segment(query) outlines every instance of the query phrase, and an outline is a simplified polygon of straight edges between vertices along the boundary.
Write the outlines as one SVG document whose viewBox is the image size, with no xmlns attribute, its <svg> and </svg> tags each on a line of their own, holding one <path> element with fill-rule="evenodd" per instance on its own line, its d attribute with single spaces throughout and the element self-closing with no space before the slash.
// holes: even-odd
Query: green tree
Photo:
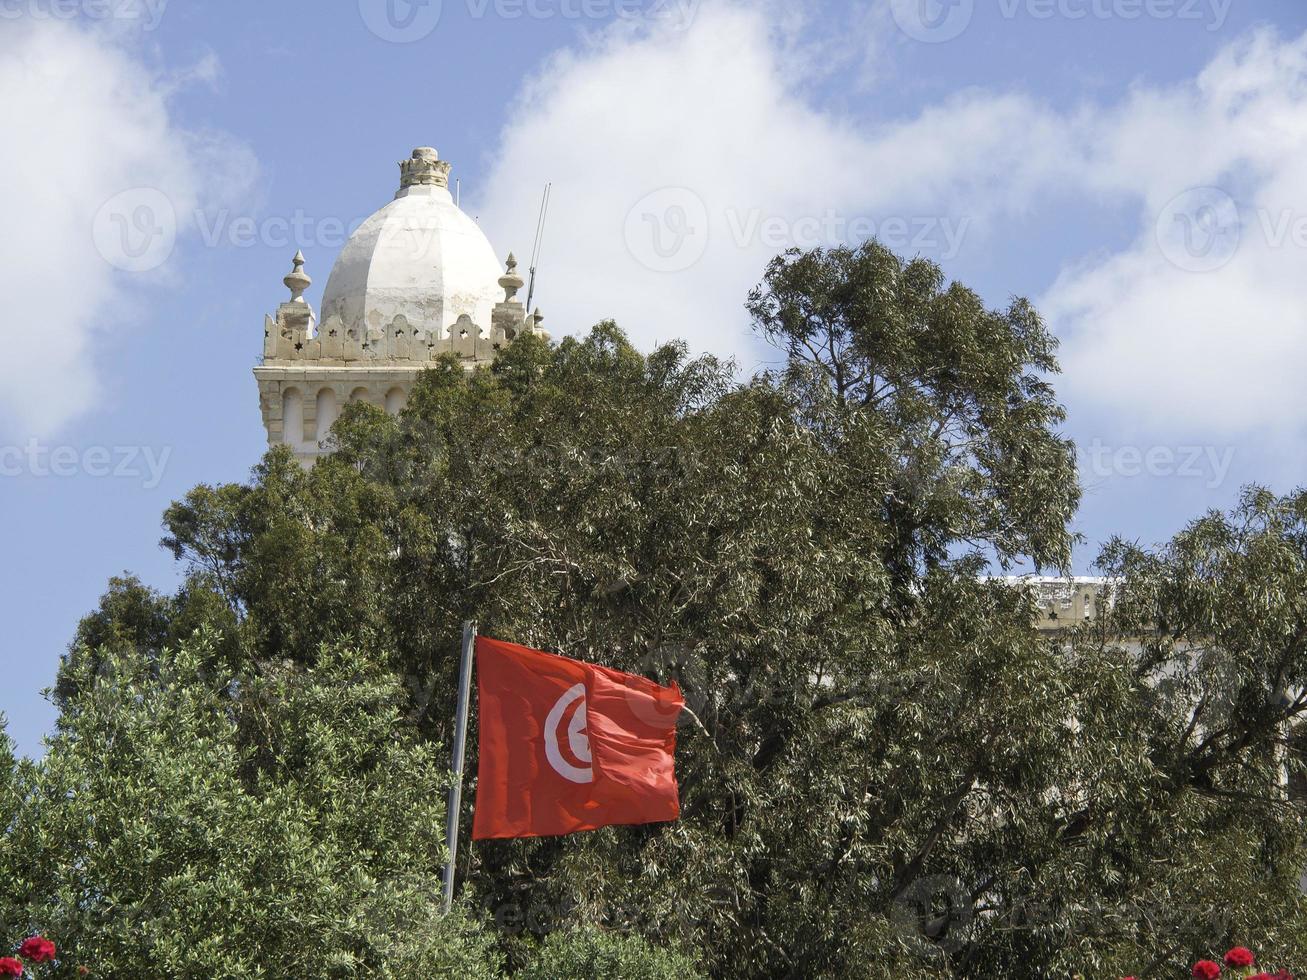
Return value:
<svg viewBox="0 0 1307 980">
<path fill-rule="evenodd" d="M 1103 879 L 1114 887 L 1094 889 L 1100 900 L 1053 907 L 1072 926 L 1079 926 L 1078 954 L 1109 972 L 1174 971 L 1237 942 L 1257 946 L 1264 961 L 1302 970 L 1307 961 L 1307 907 L 1299 884 L 1307 865 L 1302 728 L 1307 704 L 1307 491 L 1281 497 L 1251 486 L 1230 513 L 1212 512 L 1192 522 L 1163 547 L 1149 550 L 1118 538 L 1105 548 L 1099 564 L 1119 584 L 1111 616 L 1075 637 L 1072 660 L 1088 683 L 1075 702 L 1076 719 L 1096 741 L 1077 784 L 1068 785 L 1057 810 L 1059 857 L 1050 867 L 1074 892 Z"/>
<path fill-rule="evenodd" d="M 649 944 L 636 936 L 613 935 L 596 930 L 558 930 L 550 934 L 529 966 L 516 975 L 521 980 L 559 980 L 563 978 L 621 978 L 625 980 L 705 980 L 691 959 Z"/>
<path fill-rule="evenodd" d="M 155 661 L 169 648 L 175 649 L 197 629 L 203 626 L 210 628 L 223 651 L 230 655 L 223 658 L 233 666 L 241 660 L 238 653 L 220 638 L 234 634 L 235 619 L 231 606 L 220 593 L 208 587 L 202 576 L 195 575 L 173 596 L 164 595 L 142 583 L 136 576 L 126 575 L 111 578 L 97 609 L 82 619 L 64 662 L 73 657 L 79 658 L 76 671 L 61 670 L 53 691 L 54 704 L 64 709 L 77 691 L 77 677 L 87 675 L 89 663 L 102 666 L 105 655 L 115 652 L 137 652 Z"/>
<path fill-rule="evenodd" d="M 5 718 L 0 715 L 0 828 L 13 829 L 23 806 L 24 765 L 14 756 L 14 743 L 8 735 Z M 23 894 L 27 885 L 23 876 L 24 860 L 13 834 L 8 832 L 0 836 L 0 881 L 9 895 Z M 27 935 L 28 922 L 21 903 L 0 901 L 0 956 L 9 955 L 9 948 Z"/>
<path fill-rule="evenodd" d="M 30 768 L 7 842 L 21 868 L 22 892 L 9 888 L 9 920 L 54 937 L 64 953 L 59 976 L 72 976 L 79 965 L 102 977 L 496 977 L 497 963 L 485 934 L 461 915 L 440 915 L 445 766 L 439 747 L 417 739 L 402 717 L 403 691 L 392 674 L 351 649 L 323 648 L 311 672 L 288 662 L 236 677 L 223 669 L 212 638 L 199 633 L 178 652 L 112 652 L 76 671 L 62 724 L 39 767 Z"/>
<path fill-rule="evenodd" d="M 747 303 L 759 333 L 787 353 L 786 384 L 807 411 L 811 429 L 828 437 L 831 450 L 855 465 L 863 461 L 849 455 L 867 438 L 873 438 L 871 463 L 888 464 L 880 516 L 890 533 L 881 552 L 887 566 L 905 583 L 947 558 L 960 544 L 983 548 L 1004 565 L 1019 555 L 1055 569 L 1069 565 L 1071 540 L 1065 529 L 1079 500 L 1070 445 L 1056 433 L 1065 416 L 1046 377 L 1056 372 L 1055 341 L 1030 303 L 1020 298 L 1001 311 L 987 309 L 976 294 L 959 283 L 946 283 L 940 266 L 923 258 L 906 262 L 873 241 L 859 248 L 793 250 L 774 259 Z"/>
<path fill-rule="evenodd" d="M 1298 599 L 1258 606 L 1251 598 L 1300 596 L 1302 531 L 1287 519 L 1265 529 L 1270 565 L 1232 559 L 1254 539 L 1189 532 L 1156 556 L 1116 546 L 1104 564 L 1133 583 L 1101 630 L 1051 642 L 1035 634 L 1030 597 L 979 575 L 992 563 L 1065 567 L 1073 540 L 1066 527 L 1078 500 L 1073 453 L 1048 378 L 1056 369 L 1053 339 L 1025 301 L 996 312 L 925 260 L 906 262 L 874 244 L 778 257 L 748 303 L 760 331 L 787 354 L 784 368 L 739 382 L 732 367 L 672 344 L 641 355 L 611 322 L 552 346 L 527 336 L 506 347 L 491 369 L 468 373 L 452 358 L 425 372 L 400 418 L 351 404 L 333 430 L 336 452 L 306 473 L 284 449 L 269 453 L 248 485 L 198 488 L 167 512 L 165 543 L 185 565 L 187 609 L 210 610 L 225 639 L 216 659 L 257 685 L 287 669 L 317 676 L 325 647 L 373 651 L 368 662 L 404 687 L 403 712 L 426 742 L 448 741 L 459 623 L 474 618 L 485 633 L 681 683 L 692 708 L 677 748 L 683 816 L 675 825 L 609 829 L 570 838 L 467 844 L 459 873 L 467 899 L 494 921 L 511 968 L 530 968 L 537 934 L 579 926 L 689 950 L 718 977 L 1045 976 L 1073 970 L 1145 972 L 1145 953 L 1182 960 L 1215 925 L 1165 926 L 1225 902 L 1232 930 L 1257 926 L 1296 956 L 1297 903 L 1288 883 L 1302 865 L 1300 812 L 1269 784 L 1249 783 L 1274 804 L 1257 805 L 1230 785 L 1287 757 L 1283 717 L 1228 731 L 1216 718 L 1230 691 L 1249 691 L 1243 718 L 1257 719 L 1271 646 L 1208 631 L 1220 617 L 1269 617 L 1263 636 L 1295 637 Z M 1206 673 L 1202 659 L 1139 657 L 1141 631 L 1186 610 L 1192 642 L 1243 643 Z M 1204 708 L 1187 753 L 1167 750 L 1193 719 L 1168 702 L 1173 678 Z M 62 672 L 77 691 L 101 653 L 78 645 Z M 91 620 L 99 637 L 123 616 L 110 601 Z M 1218 567 L 1221 586 L 1205 593 L 1182 584 Z M 1232 558 L 1211 566 L 1199 550 L 1224 541 Z M 254 727 L 239 744 L 257 755 L 264 736 Z M 1286 697 L 1300 682 L 1294 666 L 1279 682 Z M 69 725 L 87 708 L 75 699 L 63 711 Z"/>
<path fill-rule="evenodd" d="M 818 298 L 802 329 L 829 358 L 737 384 L 731 367 L 671 345 L 642 356 L 611 323 L 552 347 L 530 337 L 508 347 L 491 370 L 468 374 L 452 360 L 426 373 L 400 420 L 354 405 L 335 428 L 338 452 L 306 474 L 286 453 L 272 452 L 247 487 L 199 488 L 167 513 L 168 544 L 189 567 L 188 588 L 224 597 L 248 663 L 314 662 L 321 644 L 344 640 L 392 652 L 429 737 L 446 736 L 458 623 L 474 617 L 488 633 L 662 677 L 679 675 L 704 726 L 684 730 L 681 770 L 685 818 L 677 828 L 608 831 L 576 839 L 478 847 L 469 888 L 492 908 L 530 898 L 599 924 L 643 910 L 646 935 L 704 948 L 717 971 L 742 976 L 839 974 L 884 953 L 886 914 L 965 820 L 967 790 L 981 779 L 1036 806 L 1045 787 L 1009 761 L 1058 740 L 1059 724 L 1038 702 L 1057 693 L 1056 666 L 1031 635 L 1023 601 L 973 580 L 981 556 L 1060 562 L 1070 551 L 1064 520 L 1075 500 L 1071 447 L 1055 432 L 1061 416 L 1039 374 L 1052 369 L 1052 341 L 1026 306 L 991 314 L 963 287 L 941 288 L 938 268 L 899 261 L 877 245 L 779 260 L 752 304 L 763 331 L 776 338 L 796 329 L 789 311 L 804 288 Z M 862 318 L 879 295 L 892 307 L 897 339 Z M 898 389 L 874 381 L 872 354 Z M 1020 688 L 1024 700 L 1002 703 L 995 693 Z M 965 702 L 984 706 L 943 726 Z"/>
</svg>

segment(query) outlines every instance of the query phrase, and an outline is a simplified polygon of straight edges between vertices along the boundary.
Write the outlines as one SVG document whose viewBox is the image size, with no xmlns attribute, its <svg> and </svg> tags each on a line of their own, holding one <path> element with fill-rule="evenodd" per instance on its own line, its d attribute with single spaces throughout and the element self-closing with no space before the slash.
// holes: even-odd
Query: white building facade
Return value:
<svg viewBox="0 0 1307 980">
<path fill-rule="evenodd" d="M 498 350 L 523 332 L 541 333 L 539 310 L 529 314 L 516 295 L 524 284 L 511 253 L 502 272 L 491 245 L 474 220 L 458 207 L 448 189 L 450 166 L 430 147 L 421 147 L 400 164 L 401 183 L 395 198 L 361 225 L 342 250 L 329 277 L 319 318 L 303 296 L 312 281 L 305 271 L 303 254 L 295 255 L 293 271 L 283 279 L 292 296 L 266 321 L 262 363 L 254 369 L 269 446 L 288 445 L 307 467 L 324 451 L 330 428 L 346 402 L 365 401 L 396 414 L 404 409 L 419 373 L 443 354 L 454 353 L 468 369 L 491 362 Z"/>
</svg>

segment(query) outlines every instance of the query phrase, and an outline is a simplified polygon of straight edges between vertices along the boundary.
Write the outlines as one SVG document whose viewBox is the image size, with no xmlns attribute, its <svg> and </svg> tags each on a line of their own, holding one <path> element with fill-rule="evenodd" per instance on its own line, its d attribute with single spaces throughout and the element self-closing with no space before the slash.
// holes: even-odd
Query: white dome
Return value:
<svg viewBox="0 0 1307 980">
<path fill-rule="evenodd" d="M 505 294 L 497 284 L 502 268 L 490 244 L 476 223 L 456 206 L 447 188 L 448 165 L 431 148 L 420 148 L 400 166 L 404 178 L 395 199 L 364 222 L 345 245 L 329 277 L 322 301 L 321 322 L 339 315 L 347 329 L 360 327 L 369 332 L 381 331 L 401 314 L 416 328 L 445 332 L 463 313 L 488 332 L 493 307 Z"/>
</svg>

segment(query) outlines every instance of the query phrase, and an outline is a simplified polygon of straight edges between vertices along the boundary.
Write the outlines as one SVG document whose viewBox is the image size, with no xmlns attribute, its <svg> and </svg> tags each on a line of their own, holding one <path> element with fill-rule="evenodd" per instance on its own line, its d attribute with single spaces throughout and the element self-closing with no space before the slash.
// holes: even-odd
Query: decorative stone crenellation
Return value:
<svg viewBox="0 0 1307 980">
<path fill-rule="evenodd" d="M 1042 632 L 1057 632 L 1098 618 L 1114 605 L 1116 581 L 1108 578 L 1094 577 L 1056 577 L 1026 575 L 1006 577 L 1005 581 L 1012 586 L 1029 590 L 1039 611 L 1035 626 Z"/>
<path fill-rule="evenodd" d="M 322 454 L 331 424 L 348 401 L 365 401 L 396 414 L 406 405 L 419 374 L 442 356 L 453 355 L 469 370 L 492 361 L 497 352 L 525 332 L 544 336 L 540 310 L 529 313 L 517 295 L 525 284 L 511 252 L 498 279 L 495 253 L 473 218 L 463 213 L 448 192 L 450 165 L 431 147 L 419 147 L 400 164 L 401 184 L 396 196 L 356 230 L 335 263 L 323 297 L 323 319 L 319 322 L 304 295 L 312 284 L 299 251 L 284 282 L 291 295 L 265 321 L 262 363 L 253 370 L 259 386 L 261 410 L 270 445 L 289 445 L 306 467 Z"/>
<path fill-rule="evenodd" d="M 413 151 L 410 159 L 400 162 L 401 176 L 401 190 L 414 186 L 429 186 L 448 187 L 448 178 L 451 167 L 451 163 L 439 159 L 437 151 L 430 147 L 420 147 Z"/>
<path fill-rule="evenodd" d="M 411 323 L 401 314 L 382 329 L 347 327 L 337 315 L 319 325 L 303 295 L 311 283 L 301 253 L 296 253 L 292 271 L 284 280 L 292 298 L 279 306 L 275 316 L 266 316 L 263 361 L 254 371 L 259 386 L 261 411 L 270 445 L 289 444 L 306 467 L 322 454 L 329 429 L 343 404 L 362 400 L 396 414 L 406 405 L 419 372 L 445 354 L 455 354 L 468 370 L 492 361 L 498 351 L 524 332 L 549 337 L 539 326 L 543 319 L 538 310 L 529 316 L 516 294 L 524 284 L 511 253 L 499 283 L 505 292 L 504 299 L 494 307 L 490 326 L 476 324 L 464 313 L 447 330 Z"/>
</svg>

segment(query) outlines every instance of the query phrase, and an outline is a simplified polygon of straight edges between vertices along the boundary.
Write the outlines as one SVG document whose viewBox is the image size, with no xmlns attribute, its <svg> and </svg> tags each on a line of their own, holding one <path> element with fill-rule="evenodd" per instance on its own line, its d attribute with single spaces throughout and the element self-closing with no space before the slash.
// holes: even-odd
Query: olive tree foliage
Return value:
<svg viewBox="0 0 1307 980">
<path fill-rule="evenodd" d="M 5 837 L 15 875 L 6 881 L 6 921 L 15 936 L 42 931 L 63 950 L 58 976 L 76 976 L 80 967 L 99 977 L 349 977 L 498 976 L 498 960 L 485 933 L 460 914 L 442 917 L 439 902 L 446 770 L 439 746 L 421 739 L 403 719 L 404 691 L 392 673 L 349 648 L 321 650 L 312 672 L 292 663 L 266 664 L 258 674 L 233 675 L 222 667 L 210 635 L 203 629 L 181 648 L 158 653 L 108 652 L 92 669 L 89 658 L 71 669 L 74 694 L 44 758 L 22 771 L 21 799 Z"/>
<path fill-rule="evenodd" d="M 1047 643 L 1043 670 L 1022 670 L 1022 685 L 1034 678 L 1049 697 L 1038 707 L 1053 723 L 1040 752 L 1011 760 L 1040 791 L 1035 797 L 1001 795 L 980 783 L 967 796 L 968 824 L 955 845 L 937 852 L 899 911 L 922 932 L 942 972 L 959 976 L 1178 976 L 1197 958 L 1215 958 L 1235 943 L 1256 946 L 1264 961 L 1300 970 L 1307 961 L 1307 911 L 1299 883 L 1307 861 L 1302 782 L 1301 726 L 1307 695 L 1307 492 L 1280 498 L 1253 487 L 1230 514 L 1213 512 L 1195 521 L 1162 547 L 1149 549 L 1119 539 L 1108 544 L 1098 561 L 1112 584 L 1106 616 Z M 1009 689 L 1000 696 L 1029 704 L 1021 689 Z M 965 711 L 984 710 L 983 701 L 966 704 Z"/>
<path fill-rule="evenodd" d="M 203 626 L 179 648 L 106 650 L 100 658 L 77 658 L 59 731 L 41 760 L 17 762 L 8 738 L 0 739 L 0 878 L 5 884 L 0 910 L 0 945 L 37 932 L 57 939 L 61 956 L 42 977 L 392 978 L 453 977 L 490 980 L 505 976 L 505 960 L 476 911 L 463 901 L 448 915 L 442 907 L 446 773 L 442 748 L 420 738 L 407 714 L 409 698 L 394 672 L 354 648 L 322 648 L 312 668 L 284 660 L 236 676 L 226 669 L 213 633 Z M 518 950 L 528 977 L 616 976 L 655 980 L 698 977 L 692 959 L 650 944 L 635 935 L 582 926 Z M 120 607 L 124 593 L 141 594 L 116 582 L 105 602 Z"/>
<path fill-rule="evenodd" d="M 1236 942 L 1258 946 L 1262 961 L 1301 970 L 1307 965 L 1307 910 L 1300 884 L 1307 866 L 1303 723 L 1307 718 L 1307 491 L 1278 497 L 1266 489 L 1250 486 L 1230 513 L 1211 512 L 1194 521 L 1162 548 L 1148 549 L 1120 539 L 1109 543 L 1099 562 L 1118 584 L 1110 616 L 1075 637 L 1073 662 L 1094 685 L 1076 704 L 1076 720 L 1102 740 L 1078 786 L 1059 801 L 1060 836 L 1074 845 L 1058 865 L 1073 896 L 1104 873 L 1088 859 L 1109 860 L 1115 889 L 1104 892 L 1098 904 L 1066 902 L 1067 920 L 1080 926 L 1079 953 L 1108 972 L 1169 973 Z"/>
<path fill-rule="evenodd" d="M 704 976 L 690 957 L 654 946 L 635 936 L 627 936 L 591 929 L 556 930 L 543 942 L 531 964 L 516 975 L 522 980 L 558 980 L 562 978 L 621 978 L 625 980 L 704 980 Z"/>
<path fill-rule="evenodd" d="M 212 622 L 214 661 L 258 679 L 288 661 L 311 676 L 340 643 L 371 652 L 404 687 L 405 720 L 432 742 L 446 742 L 451 728 L 459 624 L 477 620 L 483 633 L 666 680 L 677 679 L 689 703 L 676 754 L 683 815 L 679 822 L 566 837 L 465 845 L 458 875 L 466 899 L 494 926 L 509 969 L 530 968 L 543 932 L 582 928 L 681 949 L 717 977 L 1050 976 L 1050 971 L 1135 959 L 1167 932 L 1160 922 L 1209 901 L 1218 883 L 1273 866 L 1277 889 L 1298 857 L 1292 808 L 1280 804 L 1263 813 L 1280 844 L 1250 863 L 1246 860 L 1257 832 L 1243 801 L 1213 794 L 1194 806 L 1181 761 L 1155 750 L 1151 728 L 1139 726 L 1169 690 L 1137 674 L 1124 638 L 1139 624 L 1117 617 L 1118 632 L 1051 644 L 1032 631 L 1028 596 L 978 575 L 988 561 L 1065 566 L 1072 543 L 1066 520 L 1075 511 L 1073 449 L 1047 378 L 1055 369 L 1054 344 L 1035 312 L 1022 301 L 988 310 L 969 290 L 877 246 L 781 255 L 748 301 L 760 331 L 786 353 L 786 366 L 744 381 L 714 358 L 691 357 L 681 343 L 640 354 L 611 322 L 553 345 L 525 336 L 505 348 L 490 369 L 467 372 L 453 359 L 437 363 L 418 382 L 406 411 L 396 419 L 366 405 L 350 405 L 332 430 L 335 452 L 306 473 L 285 450 L 272 451 L 247 484 L 197 488 L 165 514 L 165 544 L 185 564 L 186 582 L 174 597 L 127 583 L 84 623 L 59 685 L 66 725 L 85 711 L 80 692 L 99 662 L 149 635 L 155 647 L 183 629 Z M 1219 743 L 1234 767 L 1272 750 L 1254 739 Z M 1156 555 L 1156 581 L 1180 581 L 1187 567 Z M 1254 900 L 1231 885 L 1222 893 L 1243 916 Z M 1188 676 L 1180 663 L 1158 664 L 1163 678 Z M 1256 562 L 1227 566 L 1229 574 L 1258 574 Z"/>
<path fill-rule="evenodd" d="M 13 828 L 22 804 L 23 770 L 27 767 L 16 758 L 12 739 L 8 736 L 5 717 L 0 714 L 0 827 Z M 8 955 L 9 944 L 25 937 L 26 933 L 19 935 L 27 924 L 19 906 L 0 901 L 0 947 L 7 951 L 1 955 Z M 0 835 L 0 881 L 9 885 L 21 879 L 20 863 L 22 859 L 11 834 Z"/>
</svg>

